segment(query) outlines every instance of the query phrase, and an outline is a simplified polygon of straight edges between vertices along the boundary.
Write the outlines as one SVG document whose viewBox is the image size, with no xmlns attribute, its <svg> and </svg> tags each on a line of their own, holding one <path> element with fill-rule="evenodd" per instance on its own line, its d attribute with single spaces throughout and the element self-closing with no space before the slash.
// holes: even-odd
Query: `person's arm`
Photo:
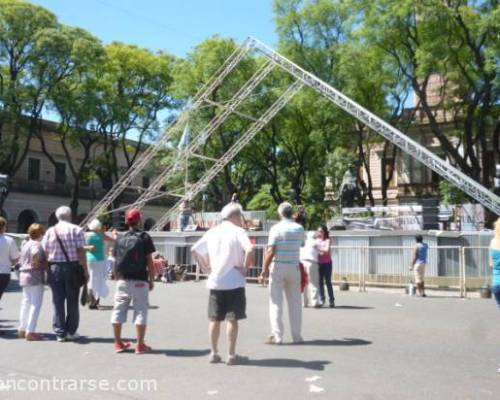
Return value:
<svg viewBox="0 0 500 400">
<path fill-rule="evenodd" d="M 211 270 L 209 257 L 207 253 L 207 255 L 203 255 L 199 253 L 194 249 L 191 250 L 192 255 L 195 260 L 195 261 L 200 267 L 202 272 L 205 273 L 210 273 Z"/>
<path fill-rule="evenodd" d="M 94 252 L 96 248 L 94 245 L 85 245 L 84 248 L 87 251 Z"/>
<path fill-rule="evenodd" d="M 413 270 L 415 264 L 418 256 L 418 245 L 415 245 L 413 251 L 413 256 L 411 264 L 409 269 L 412 270 Z"/>
<path fill-rule="evenodd" d="M 10 248 L 9 257 L 12 264 L 13 264 L 17 263 L 20 257 L 19 251 L 14 241 L 12 240 Z"/>
<path fill-rule="evenodd" d="M 203 235 L 191 248 L 191 253 L 196 263 L 200 266 L 202 273 L 210 273 L 211 269 L 208 248 L 207 237 L 208 232 Z"/>
<path fill-rule="evenodd" d="M 266 279 L 269 275 L 269 271 L 270 265 L 272 262 L 275 256 L 276 251 L 276 247 L 275 245 L 271 245 L 267 247 L 264 259 L 264 262 L 263 269 L 258 279 L 259 283 L 264 284 Z"/>
<path fill-rule="evenodd" d="M 154 286 L 154 280 L 155 276 L 153 259 L 152 257 L 152 253 L 151 253 L 147 255 L 147 261 L 149 280 L 149 289 L 152 290 L 153 290 Z"/>
<path fill-rule="evenodd" d="M 86 245 L 83 230 L 80 230 L 77 234 L 77 239 L 76 244 L 78 248 L 77 251 L 78 256 L 78 260 L 81 266 L 83 267 L 84 271 L 85 279 L 88 280 L 89 276 L 88 271 L 86 254 L 85 245 Z"/>
</svg>

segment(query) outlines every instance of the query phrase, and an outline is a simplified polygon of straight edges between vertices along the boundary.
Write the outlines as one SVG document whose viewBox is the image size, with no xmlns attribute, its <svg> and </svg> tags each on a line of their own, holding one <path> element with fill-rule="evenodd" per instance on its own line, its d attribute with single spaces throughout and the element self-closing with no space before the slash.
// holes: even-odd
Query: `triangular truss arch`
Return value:
<svg viewBox="0 0 500 400">
<path fill-rule="evenodd" d="M 150 201 L 168 195 L 177 197 L 178 201 L 158 220 L 152 230 L 161 230 L 177 211 L 179 204 L 186 199 L 191 199 L 204 190 L 213 178 L 250 142 L 293 97 L 304 86 L 311 88 L 354 117 L 417 160 L 463 191 L 496 214 L 500 216 L 500 198 L 492 192 L 457 169 L 415 141 L 323 81 L 256 39 L 249 37 L 231 55 L 223 65 L 195 96 L 193 102 L 166 129 L 154 145 L 149 147 L 88 214 L 82 225 L 102 214 L 113 212 L 109 208 L 118 197 L 131 183 L 134 178 L 148 167 L 159 152 L 171 139 L 173 132 L 186 124 L 190 114 L 199 109 L 205 103 L 215 106 L 220 110 L 212 119 L 191 141 L 187 146 L 180 148 L 174 160 L 166 166 L 134 203 L 119 208 L 122 209 L 141 208 Z M 211 159 L 213 165 L 195 182 L 185 186 L 184 190 L 165 192 L 160 190 L 177 172 L 186 166 L 190 157 L 210 159 L 199 153 L 201 146 L 232 114 L 252 121 L 251 125 L 219 159 Z M 270 107 L 258 118 L 246 114 L 236 109 L 252 94 L 256 88 L 275 68 L 285 71 L 295 80 Z M 220 105 L 209 98 L 211 94 L 238 65 L 246 57 L 253 51 L 267 59 L 243 86 L 226 102 Z"/>
</svg>

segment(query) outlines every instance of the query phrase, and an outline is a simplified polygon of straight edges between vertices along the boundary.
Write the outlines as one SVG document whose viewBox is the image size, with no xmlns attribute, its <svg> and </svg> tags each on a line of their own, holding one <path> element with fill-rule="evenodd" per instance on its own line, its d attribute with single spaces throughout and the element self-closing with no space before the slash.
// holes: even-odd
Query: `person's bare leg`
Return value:
<svg viewBox="0 0 500 400">
<path fill-rule="evenodd" d="M 422 296 L 424 292 L 423 291 L 423 283 L 417 283 L 417 290 L 419 295 Z"/>
<path fill-rule="evenodd" d="M 112 323 L 113 327 L 115 343 L 120 343 L 121 341 L 121 336 L 122 324 L 120 323 Z"/>
<path fill-rule="evenodd" d="M 219 321 L 210 321 L 209 324 L 209 335 L 211 346 L 212 355 L 213 354 L 218 354 L 218 343 L 220 335 L 220 328 L 221 322 Z"/>
<path fill-rule="evenodd" d="M 238 333 L 238 321 L 236 320 L 228 320 L 226 329 L 228 344 L 228 352 L 230 357 L 234 357 L 236 353 L 235 351 Z"/>
<path fill-rule="evenodd" d="M 136 326 L 137 340 L 137 344 L 139 345 L 143 345 L 144 343 L 145 336 L 146 330 L 147 325 L 141 325 L 137 324 Z"/>
</svg>

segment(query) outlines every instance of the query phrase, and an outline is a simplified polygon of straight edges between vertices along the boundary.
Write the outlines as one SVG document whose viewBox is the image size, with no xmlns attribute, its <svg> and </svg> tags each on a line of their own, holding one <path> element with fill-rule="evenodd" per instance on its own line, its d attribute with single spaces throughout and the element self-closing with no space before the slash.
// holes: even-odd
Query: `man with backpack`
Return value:
<svg viewBox="0 0 500 400">
<path fill-rule="evenodd" d="M 120 353 L 128 349 L 132 344 L 122 341 L 121 336 L 122 323 L 126 322 L 128 307 L 132 301 L 134 312 L 134 322 L 136 326 L 137 336 L 136 354 L 142 354 L 151 351 L 150 347 L 146 345 L 144 340 L 146 331 L 149 302 L 149 292 L 154 286 L 154 271 L 152 255 L 156 250 L 151 238 L 147 233 L 140 230 L 142 216 L 139 210 L 133 209 L 126 214 L 126 223 L 130 230 L 116 240 L 114 249 L 115 265 L 115 276 L 117 280 L 114 304 L 111 320 L 113 326 L 115 341 L 115 352 Z"/>
</svg>

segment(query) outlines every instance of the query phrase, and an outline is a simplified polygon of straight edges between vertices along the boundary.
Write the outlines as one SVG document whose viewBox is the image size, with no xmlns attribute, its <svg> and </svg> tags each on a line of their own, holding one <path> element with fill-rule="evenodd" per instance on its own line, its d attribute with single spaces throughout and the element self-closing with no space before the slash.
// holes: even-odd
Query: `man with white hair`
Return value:
<svg viewBox="0 0 500 400">
<path fill-rule="evenodd" d="M 293 208 L 290 203 L 284 202 L 278 206 L 278 211 L 281 221 L 270 229 L 267 250 L 265 256 L 263 270 L 258 280 L 262 283 L 269 275 L 270 311 L 271 334 L 266 341 L 267 344 L 282 344 L 283 340 L 284 328 L 282 319 L 283 309 L 283 291 L 287 300 L 292 339 L 294 343 L 300 343 L 304 341 L 301 335 L 302 309 L 301 292 L 301 276 L 299 264 L 300 254 L 300 248 L 304 242 L 304 227 L 292 221 L 293 213 Z"/>
<path fill-rule="evenodd" d="M 79 227 L 71 223 L 71 209 L 66 206 L 60 206 L 55 213 L 59 223 L 47 230 L 42 244 L 47 256 L 49 268 L 48 282 L 51 288 L 54 308 L 53 327 L 58 342 L 78 339 L 77 331 L 79 323 L 79 285 L 80 265 L 83 267 L 85 278 L 88 279 L 87 261 L 85 251 L 85 240 L 83 230 Z"/>
<path fill-rule="evenodd" d="M 253 263 L 253 248 L 248 236 L 242 227 L 242 209 L 239 204 L 232 202 L 225 206 L 220 213 L 222 220 L 220 224 L 206 232 L 203 236 L 191 249 L 193 255 L 204 272 L 210 272 L 207 282 L 207 288 L 210 289 L 208 313 L 209 321 L 209 333 L 211 344 L 210 363 L 217 363 L 222 361 L 218 353 L 218 345 L 221 321 L 227 320 L 228 357 L 226 361 L 226 365 L 234 365 L 242 362 L 243 358 L 236 355 L 236 343 L 238 332 L 238 320 L 246 318 L 246 299 L 245 295 L 246 271 Z"/>
</svg>

